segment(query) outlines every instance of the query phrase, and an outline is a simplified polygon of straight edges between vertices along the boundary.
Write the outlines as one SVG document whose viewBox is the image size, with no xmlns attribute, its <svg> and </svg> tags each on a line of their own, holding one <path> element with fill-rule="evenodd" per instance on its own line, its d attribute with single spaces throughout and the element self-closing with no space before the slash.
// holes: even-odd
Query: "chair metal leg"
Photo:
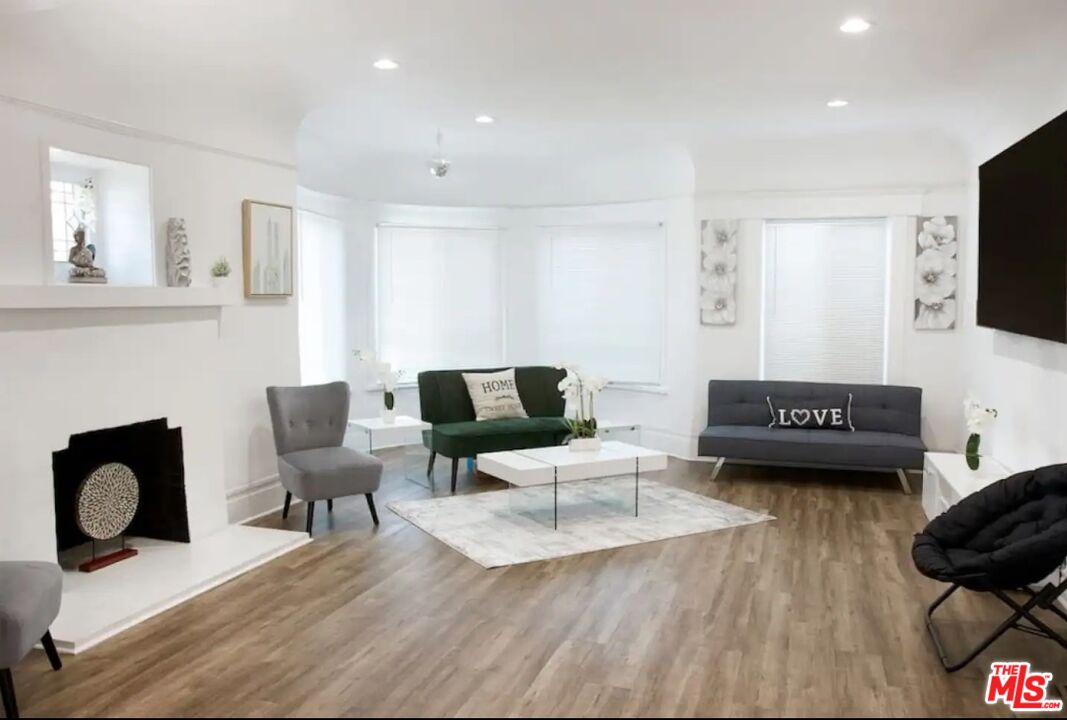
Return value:
<svg viewBox="0 0 1067 720">
<path fill-rule="evenodd" d="M 292 496 L 291 492 L 287 491 L 284 502 L 283 509 L 282 518 L 287 519 L 289 513 Z"/>
<path fill-rule="evenodd" d="M 307 508 L 306 515 L 306 532 L 310 535 L 312 534 L 314 511 L 314 502 L 309 500 L 306 504 Z"/>
<path fill-rule="evenodd" d="M 1066 583 L 1060 586 L 1047 586 L 1040 594 L 1029 591 L 1032 597 L 1024 604 L 1020 605 L 1002 591 L 996 589 L 989 591 L 1013 610 L 1013 614 L 1002 622 L 973 649 L 961 659 L 953 661 L 949 658 L 931 617 L 934 611 L 953 593 L 961 586 L 954 584 L 931 604 L 926 613 L 926 627 L 944 668 L 948 672 L 954 672 L 966 666 L 1003 634 L 1008 630 L 1014 628 L 1057 641 L 1062 647 L 1067 648 L 1067 640 L 1053 629 L 1033 615 L 1032 610 L 1051 598 L 1053 600 L 1063 592 Z M 1034 624 L 1033 628 L 1018 623 L 1022 617 Z"/>
<path fill-rule="evenodd" d="M 366 493 L 365 495 L 370 513 L 372 517 L 373 522 L 376 526 L 379 525 L 379 519 L 376 510 L 372 493 Z"/>
<path fill-rule="evenodd" d="M 898 468 L 896 472 L 904 494 L 910 495 L 912 492 L 905 470 Z"/>
<path fill-rule="evenodd" d="M 427 469 L 427 477 L 432 477 L 436 456 L 437 455 L 436 451 L 431 451 L 429 457 Z"/>
<path fill-rule="evenodd" d="M 51 666 L 54 671 L 59 671 L 62 667 L 62 663 L 49 629 L 41 639 L 42 645 L 49 660 Z"/>
<path fill-rule="evenodd" d="M 451 479 L 451 491 L 453 494 L 456 492 L 459 461 L 458 457 L 452 458 Z"/>
<path fill-rule="evenodd" d="M 332 513 L 333 509 L 333 500 L 332 498 L 327 500 L 327 504 L 328 512 Z"/>
<path fill-rule="evenodd" d="M 710 480 L 714 482 L 721 471 L 725 463 L 726 458 L 720 457 L 715 464 L 712 472 Z"/>
<path fill-rule="evenodd" d="M 19 714 L 16 700 L 13 677 L 10 669 L 2 669 L 0 672 L 0 695 L 2 695 L 3 704 L 7 718 L 18 718 Z"/>
</svg>

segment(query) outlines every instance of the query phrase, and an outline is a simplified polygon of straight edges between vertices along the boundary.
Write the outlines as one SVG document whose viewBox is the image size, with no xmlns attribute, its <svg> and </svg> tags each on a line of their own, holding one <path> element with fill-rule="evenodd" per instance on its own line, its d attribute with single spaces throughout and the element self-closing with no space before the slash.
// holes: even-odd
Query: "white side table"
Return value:
<svg viewBox="0 0 1067 720">
<path fill-rule="evenodd" d="M 972 470 L 968 467 L 965 455 L 956 453 L 927 452 L 924 461 L 922 503 L 923 509 L 928 519 L 932 519 L 965 497 L 1011 474 L 1010 470 L 993 458 L 982 456 L 978 470 Z"/>
<path fill-rule="evenodd" d="M 348 420 L 348 427 L 364 433 L 367 437 L 369 453 L 373 454 L 376 448 L 399 445 L 408 448 L 414 446 L 421 447 L 421 432 L 430 429 L 431 425 L 419 419 L 405 415 L 397 415 L 392 423 L 387 423 L 379 417 L 367 418 L 353 418 Z M 424 480 L 422 472 L 412 471 L 411 467 L 414 457 L 408 457 L 413 454 L 405 451 L 404 463 L 405 479 L 433 490 L 433 477 L 428 475 Z M 418 441 L 413 443 L 412 438 L 418 436 Z M 428 455 L 418 457 L 428 458 Z"/>
</svg>

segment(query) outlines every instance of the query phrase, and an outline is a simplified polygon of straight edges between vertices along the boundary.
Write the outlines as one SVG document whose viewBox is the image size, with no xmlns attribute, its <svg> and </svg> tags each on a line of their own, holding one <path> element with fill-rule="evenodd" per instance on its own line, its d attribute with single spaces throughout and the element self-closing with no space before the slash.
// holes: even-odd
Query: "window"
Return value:
<svg viewBox="0 0 1067 720">
<path fill-rule="evenodd" d="M 339 220 L 307 211 L 300 211 L 298 215 L 299 229 L 299 261 L 298 265 L 300 302 L 298 308 L 301 381 L 305 384 L 324 383 L 346 378 L 347 346 L 344 306 L 345 290 L 345 270 L 344 229 Z"/>
<path fill-rule="evenodd" d="M 541 294 L 540 350 L 543 361 L 573 363 L 619 384 L 660 384 L 665 326 L 665 234 L 661 223 L 629 224 L 548 228 L 545 240 L 546 268 Z"/>
<path fill-rule="evenodd" d="M 886 362 L 887 229 L 884 220 L 821 221 L 771 222 L 765 225 L 765 267 L 762 360 L 762 374 L 764 379 L 836 382 L 884 383 Z"/>
<path fill-rule="evenodd" d="M 379 226 L 377 232 L 377 332 L 379 357 L 403 373 L 402 381 L 413 381 L 419 370 L 492 367 L 503 364 L 503 316 L 501 296 L 501 256 L 498 232 L 492 229 Z"/>
<path fill-rule="evenodd" d="M 50 184 L 51 202 L 52 252 L 54 262 L 67 262 L 70 249 L 73 245 L 73 234 L 76 224 L 72 225 L 72 221 L 76 216 L 79 183 L 52 180 Z"/>
</svg>

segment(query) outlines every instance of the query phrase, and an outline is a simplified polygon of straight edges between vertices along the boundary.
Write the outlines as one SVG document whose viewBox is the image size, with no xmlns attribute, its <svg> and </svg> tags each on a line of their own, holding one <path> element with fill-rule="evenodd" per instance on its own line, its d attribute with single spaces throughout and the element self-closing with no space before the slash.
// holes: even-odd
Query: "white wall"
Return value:
<svg viewBox="0 0 1067 720">
<path fill-rule="evenodd" d="M 64 446 L 70 433 L 162 416 L 183 427 L 189 498 L 194 530 L 201 533 L 279 502 L 273 444 L 263 392 L 266 385 L 299 382 L 296 300 L 244 301 L 240 288 L 241 202 L 244 197 L 293 205 L 296 191 L 295 170 L 157 139 L 126 130 L 0 100 L 0 156 L 6 163 L 0 186 L 0 285 L 36 285 L 45 277 L 47 258 L 42 250 L 47 199 L 42 196 L 42 149 L 51 145 L 148 166 L 152 172 L 157 254 L 161 259 L 167 217 L 186 217 L 196 285 L 207 285 L 209 264 L 219 255 L 227 256 L 236 270 L 225 297 L 232 305 L 220 309 L 0 311 L 0 407 L 4 407 L 0 449 L 9 468 L 0 478 L 0 490 L 8 500 L 0 505 L 0 553 L 4 558 L 53 557 L 51 452 Z"/>
</svg>

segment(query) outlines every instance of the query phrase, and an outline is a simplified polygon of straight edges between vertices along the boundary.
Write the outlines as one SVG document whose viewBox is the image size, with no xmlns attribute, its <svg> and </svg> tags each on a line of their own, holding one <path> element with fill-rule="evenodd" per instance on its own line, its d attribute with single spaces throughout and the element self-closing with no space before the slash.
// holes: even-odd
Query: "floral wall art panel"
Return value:
<svg viewBox="0 0 1067 720">
<path fill-rule="evenodd" d="M 702 325 L 733 325 L 736 321 L 736 299 L 738 234 L 740 221 L 735 219 L 701 220 L 700 316 Z"/>
<path fill-rule="evenodd" d="M 958 216 L 934 216 L 917 218 L 915 278 L 914 327 L 920 330 L 949 330 L 956 328 L 957 316 L 958 265 Z"/>
</svg>

